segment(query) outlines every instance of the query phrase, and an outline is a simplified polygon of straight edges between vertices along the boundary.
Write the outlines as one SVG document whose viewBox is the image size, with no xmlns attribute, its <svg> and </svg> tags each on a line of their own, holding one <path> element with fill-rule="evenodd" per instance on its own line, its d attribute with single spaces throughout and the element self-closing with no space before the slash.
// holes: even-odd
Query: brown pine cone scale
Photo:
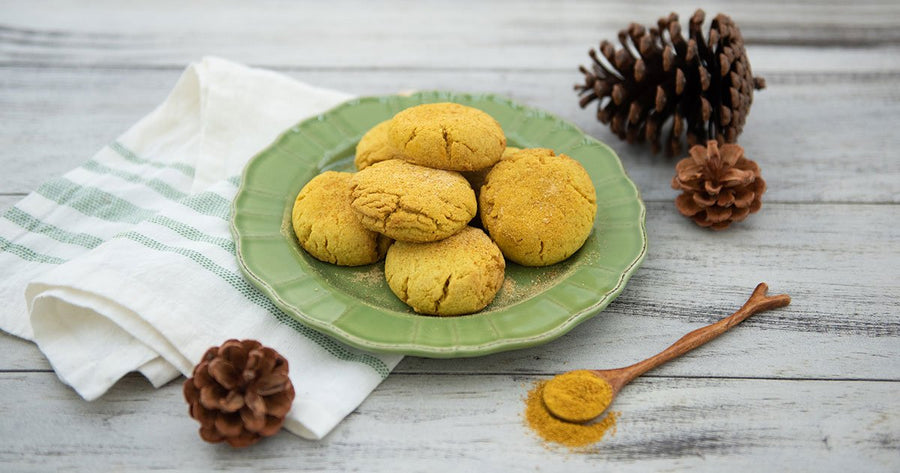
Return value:
<svg viewBox="0 0 900 473">
<path fill-rule="evenodd" d="M 716 230 L 726 229 L 732 222 L 742 221 L 751 213 L 757 212 L 761 207 L 761 197 L 767 188 L 757 163 L 744 157 L 743 148 L 735 144 L 725 144 L 719 147 L 717 141 L 711 139 L 706 146 L 698 145 L 691 147 L 688 156 L 677 163 L 675 176 L 672 181 L 672 188 L 683 191 L 674 201 L 680 213 L 690 218 L 698 225 Z"/>
<path fill-rule="evenodd" d="M 220 346 L 209 348 L 195 368 L 192 376 L 186 380 L 183 386 L 184 395 L 189 405 L 189 415 L 200 422 L 200 437 L 211 443 L 225 442 L 234 447 L 242 447 L 252 445 L 264 437 L 273 435 L 279 431 L 296 395 L 288 374 L 289 369 L 287 360 L 274 350 L 263 346 L 257 341 L 231 339 Z"/>
</svg>

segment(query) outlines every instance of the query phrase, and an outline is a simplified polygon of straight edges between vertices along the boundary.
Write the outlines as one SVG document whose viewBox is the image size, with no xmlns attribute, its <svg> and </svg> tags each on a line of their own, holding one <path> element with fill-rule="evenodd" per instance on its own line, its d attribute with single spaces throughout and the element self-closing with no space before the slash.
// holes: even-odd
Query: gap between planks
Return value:
<svg viewBox="0 0 900 473">
<path fill-rule="evenodd" d="M 802 382 L 857 382 L 900 383 L 900 378 L 821 377 L 795 377 L 739 376 L 705 375 L 667 375 L 645 374 L 639 378 L 666 379 L 702 380 L 744 380 L 767 381 Z M 394 377 L 399 376 L 410 377 L 417 376 L 440 377 L 444 378 L 457 376 L 473 377 L 485 377 L 506 376 L 516 378 L 537 378 L 554 376 L 562 372 L 532 372 L 526 373 L 510 371 L 478 372 L 435 372 L 413 371 L 392 371 L 389 376 Z M 7 374 L 56 374 L 52 369 L 0 369 L 0 376 Z M 143 378 L 139 372 L 130 372 L 122 378 L 130 377 Z M 175 383 L 184 377 L 179 377 L 169 383 Z"/>
<path fill-rule="evenodd" d="M 871 202 L 859 201 L 827 200 L 823 201 L 805 201 L 783 200 L 769 200 L 763 199 L 764 205 L 792 205 L 813 206 L 822 205 L 845 206 L 891 206 L 900 205 L 898 202 L 884 201 L 875 201 Z M 0 213 L 15 204 L 18 201 L 13 199 L 20 199 L 29 195 L 29 193 L 21 192 L 0 192 Z M 653 199 L 641 199 L 646 204 L 661 204 L 670 203 L 675 199 L 665 199 L 655 198 Z M 10 200 L 5 199 L 10 197 Z"/>
<path fill-rule="evenodd" d="M 776 381 L 805 381 L 828 382 L 834 381 L 849 382 L 900 382 L 900 378 L 872 378 L 850 377 L 799 377 L 795 376 L 787 377 L 763 376 L 734 376 L 712 375 L 673 375 L 643 374 L 639 378 L 668 379 L 693 379 L 716 380 L 753 380 Z M 526 372 L 528 373 L 510 371 L 504 372 L 437 372 L 415 371 L 393 371 L 389 376 L 438 376 L 442 377 L 451 376 L 508 376 L 518 378 L 533 378 L 549 376 L 554 376 L 563 372 Z"/>
<path fill-rule="evenodd" d="M 518 73 L 541 74 L 577 73 L 577 65 L 570 67 L 473 67 L 469 66 L 455 67 L 404 65 L 368 66 L 320 65 L 294 65 L 279 63 L 260 63 L 246 62 L 246 66 L 273 70 L 285 73 L 325 73 L 336 72 L 359 73 L 478 73 Z M 813 81 L 817 83 L 840 82 L 851 80 L 884 81 L 900 78 L 900 70 L 888 70 L 830 71 L 826 74 L 817 70 L 803 70 L 789 71 L 770 70 L 757 72 L 757 76 L 763 76 L 769 84 L 788 84 Z M 140 72 L 161 71 L 183 71 L 188 63 L 157 64 L 143 63 L 138 64 L 114 63 L 76 64 L 52 62 L 0 61 L 0 69 L 51 69 L 75 71 L 133 71 Z M 582 64 L 588 64 L 589 60 L 585 59 Z"/>
</svg>

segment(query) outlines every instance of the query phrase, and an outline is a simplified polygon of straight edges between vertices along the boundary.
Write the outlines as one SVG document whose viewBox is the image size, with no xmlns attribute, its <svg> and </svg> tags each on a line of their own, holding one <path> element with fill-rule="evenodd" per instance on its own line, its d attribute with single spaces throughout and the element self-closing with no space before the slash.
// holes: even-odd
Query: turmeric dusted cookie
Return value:
<svg viewBox="0 0 900 473">
<path fill-rule="evenodd" d="M 479 170 L 491 166 L 499 160 L 506 146 L 506 139 L 501 127 L 491 116 L 480 110 L 454 103 L 434 103 L 420 105 L 405 109 L 392 118 L 388 131 L 389 142 L 403 155 L 406 160 L 417 164 L 434 168 L 461 171 Z"/>
<path fill-rule="evenodd" d="M 467 314 L 479 311 L 492 301 L 504 281 L 505 263 L 500 250 L 483 231 L 472 227 L 467 227 L 458 233 L 446 239 L 430 243 L 395 242 L 388 251 L 385 262 L 385 276 L 389 286 L 395 295 L 417 312 L 431 315 L 450 316 Z"/>
<path fill-rule="evenodd" d="M 488 173 L 491 169 L 491 166 L 483 169 L 475 171 L 462 171 L 461 173 L 471 185 L 477 197 Z M 506 147 L 501 156 L 501 160 L 520 150 L 520 148 L 512 147 Z"/>
<path fill-rule="evenodd" d="M 391 240 L 383 235 L 365 228 L 359 222 L 350 206 L 351 200 L 351 181 L 352 174 L 339 172 L 327 171 L 310 180 L 300 191 L 295 201 L 292 211 L 292 225 L 301 247 L 316 259 L 326 262 L 343 266 L 358 266 L 376 262 L 384 256 Z"/>
<path fill-rule="evenodd" d="M 381 233 L 396 240 L 412 242 L 429 242 L 444 239 L 463 229 L 476 213 L 477 203 L 474 193 L 466 180 L 457 172 L 428 168 L 400 160 L 390 160 L 376 163 L 353 175 L 351 206 L 362 225 L 367 229 Z"/>
<path fill-rule="evenodd" d="M 364 134 L 356 148 L 356 155 L 354 161 L 357 170 L 361 170 L 377 162 L 403 157 L 398 150 L 388 141 L 388 131 L 390 120 L 385 120 L 372 128 Z"/>
<path fill-rule="evenodd" d="M 569 257 L 583 245 L 591 231 L 597 207 L 595 190 L 589 175 L 578 162 L 563 154 L 557 155 L 550 149 L 524 149 L 508 156 L 495 165 L 487 176 L 479 197 L 480 215 L 483 224 L 506 258 L 525 266 L 544 266 L 556 263 Z"/>
<path fill-rule="evenodd" d="M 501 156 L 501 159 L 505 159 L 514 154 L 522 150 L 521 148 L 508 146 L 505 149 Z"/>
</svg>

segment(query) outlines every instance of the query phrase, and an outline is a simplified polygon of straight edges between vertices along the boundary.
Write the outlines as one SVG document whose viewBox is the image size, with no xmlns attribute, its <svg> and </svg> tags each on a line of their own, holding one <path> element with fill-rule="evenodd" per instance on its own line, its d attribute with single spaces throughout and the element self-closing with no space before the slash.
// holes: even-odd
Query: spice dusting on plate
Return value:
<svg viewBox="0 0 900 473">
<path fill-rule="evenodd" d="M 352 275 L 352 279 L 354 282 L 367 287 L 376 287 L 384 282 L 384 274 L 383 265 L 377 264 L 368 266 L 366 270 L 356 272 Z"/>
<path fill-rule="evenodd" d="M 504 308 L 514 304 L 528 300 L 548 290 L 558 283 L 572 272 L 571 267 L 565 267 L 557 265 L 544 268 L 542 272 L 531 277 L 517 282 L 516 280 L 507 275 L 494 301 L 483 311 L 486 313 Z"/>
</svg>

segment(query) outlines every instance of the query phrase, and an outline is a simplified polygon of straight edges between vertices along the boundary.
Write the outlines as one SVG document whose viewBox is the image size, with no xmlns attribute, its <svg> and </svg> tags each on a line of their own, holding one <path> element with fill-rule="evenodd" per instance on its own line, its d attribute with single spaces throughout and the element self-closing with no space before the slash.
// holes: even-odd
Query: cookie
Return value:
<svg viewBox="0 0 900 473">
<path fill-rule="evenodd" d="M 385 277 L 394 294 L 418 313 L 445 316 L 463 315 L 479 311 L 492 301 L 504 281 L 505 262 L 500 250 L 483 231 L 472 227 L 467 227 L 458 233 L 441 241 L 429 243 L 395 242 L 388 251 L 385 262 Z"/>
<path fill-rule="evenodd" d="M 556 263 L 569 257 L 583 245 L 591 231 L 597 206 L 595 190 L 589 175 L 578 162 L 563 154 L 557 155 L 550 149 L 524 149 L 510 155 L 495 165 L 487 175 L 479 197 L 481 221 L 507 259 L 526 266 L 544 266 Z"/>
<path fill-rule="evenodd" d="M 310 180 L 302 189 L 296 198 L 292 211 L 292 226 L 300 245 L 305 251 L 318 260 L 343 266 L 356 266 L 374 263 L 382 258 L 391 242 L 389 238 L 362 226 L 351 207 L 351 180 L 353 174 L 327 171 Z"/>
<path fill-rule="evenodd" d="M 507 146 L 501 156 L 501 159 L 505 159 L 514 154 L 522 150 L 522 148 Z"/>
<path fill-rule="evenodd" d="M 376 125 L 363 135 L 356 148 L 356 155 L 354 161 L 357 170 L 361 170 L 375 163 L 391 159 L 400 158 L 403 156 L 389 143 L 388 136 L 388 129 L 390 124 L 390 120 L 386 120 Z"/>
<path fill-rule="evenodd" d="M 477 109 L 454 103 L 435 103 L 420 105 L 406 109 L 395 115 L 390 122 L 388 133 L 389 142 L 409 161 L 421 165 L 434 168 L 461 171 L 472 171 L 489 167 L 498 161 L 506 146 L 506 139 L 500 126 L 491 116 Z"/>
<path fill-rule="evenodd" d="M 428 168 L 400 160 L 390 160 L 376 163 L 353 175 L 351 206 L 362 225 L 370 230 L 384 234 L 393 239 L 411 242 L 431 242 L 446 238 L 463 229 L 476 213 L 477 203 L 474 193 L 466 180 L 457 172 Z"/>
<path fill-rule="evenodd" d="M 466 179 L 468 181 L 475 192 L 477 198 L 480 192 L 480 189 L 483 184 L 488 173 L 491 169 L 491 166 L 483 169 L 474 171 L 461 171 L 461 173 Z M 520 148 L 512 147 L 506 147 L 501 156 L 501 160 L 520 150 Z"/>
</svg>

